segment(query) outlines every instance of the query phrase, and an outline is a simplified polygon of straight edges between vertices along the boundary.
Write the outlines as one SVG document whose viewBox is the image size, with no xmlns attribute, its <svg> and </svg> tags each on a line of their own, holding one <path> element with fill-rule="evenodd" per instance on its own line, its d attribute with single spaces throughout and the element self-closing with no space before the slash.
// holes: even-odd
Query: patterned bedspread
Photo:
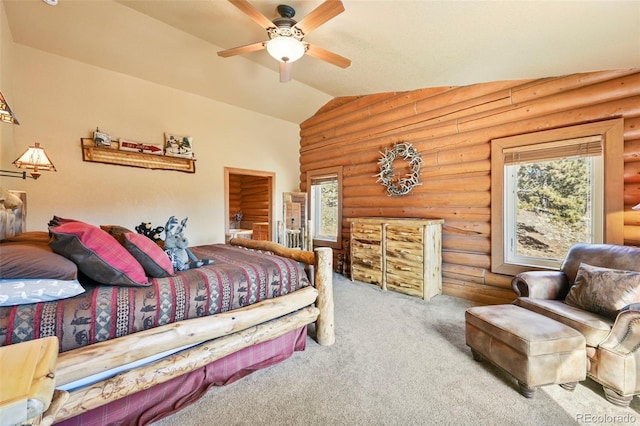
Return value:
<svg viewBox="0 0 640 426">
<path fill-rule="evenodd" d="M 170 278 L 154 278 L 151 287 L 128 287 L 97 285 L 81 279 L 85 293 L 71 298 L 57 301 L 0 308 L 0 346 L 55 335 L 59 337 L 61 352 L 122 336 L 166 324 L 192 318 L 206 316 L 247 306 L 262 300 L 280 296 L 310 285 L 302 265 L 292 260 L 222 244 L 191 247 L 196 257 L 212 259 L 215 263 L 200 268 L 181 272 Z"/>
</svg>

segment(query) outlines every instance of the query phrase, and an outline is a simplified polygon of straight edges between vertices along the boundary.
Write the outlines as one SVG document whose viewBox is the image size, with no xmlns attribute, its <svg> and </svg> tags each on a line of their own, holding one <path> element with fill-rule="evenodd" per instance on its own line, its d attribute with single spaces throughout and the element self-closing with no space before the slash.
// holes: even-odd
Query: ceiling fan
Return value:
<svg viewBox="0 0 640 426">
<path fill-rule="evenodd" d="M 277 5 L 277 11 L 281 16 L 271 21 L 246 0 L 228 0 L 267 31 L 269 40 L 233 48 L 217 52 L 220 57 L 227 57 L 257 51 L 266 48 L 269 54 L 279 62 L 280 82 L 288 82 L 291 78 L 291 67 L 293 63 L 305 54 L 343 68 L 349 67 L 351 63 L 350 59 L 303 41 L 304 37 L 313 30 L 344 11 L 344 6 L 340 0 L 326 0 L 299 22 L 292 19 L 296 12 L 290 5 Z"/>
</svg>

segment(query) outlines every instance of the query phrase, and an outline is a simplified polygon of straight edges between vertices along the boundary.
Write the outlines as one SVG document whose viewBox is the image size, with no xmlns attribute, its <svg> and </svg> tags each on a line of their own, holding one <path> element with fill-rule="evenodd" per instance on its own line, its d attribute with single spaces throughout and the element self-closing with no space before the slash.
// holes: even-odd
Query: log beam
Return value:
<svg viewBox="0 0 640 426">
<path fill-rule="evenodd" d="M 234 238 L 229 241 L 229 244 L 236 246 L 243 247 L 255 250 L 267 251 L 279 256 L 289 258 L 310 265 L 315 265 L 315 257 L 313 252 L 299 250 L 286 247 L 273 241 L 259 240 L 254 240 L 242 238 Z"/>
<path fill-rule="evenodd" d="M 56 370 L 56 385 L 64 385 L 113 368 L 140 360 L 156 354 L 238 332 L 312 304 L 316 300 L 318 291 L 312 287 L 308 287 L 280 297 L 259 302 L 241 309 L 204 317 L 191 319 L 150 329 L 115 339 L 67 351 L 59 355 Z"/>
</svg>

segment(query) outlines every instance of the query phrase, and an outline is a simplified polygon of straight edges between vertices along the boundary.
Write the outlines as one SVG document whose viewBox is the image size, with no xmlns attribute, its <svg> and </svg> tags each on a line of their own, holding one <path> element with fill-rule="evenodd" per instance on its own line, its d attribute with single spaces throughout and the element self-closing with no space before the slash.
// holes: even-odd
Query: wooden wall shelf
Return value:
<svg viewBox="0 0 640 426">
<path fill-rule="evenodd" d="M 92 138 L 81 138 L 81 142 L 84 161 L 118 165 L 161 170 L 172 170 L 190 173 L 195 173 L 195 159 L 192 159 L 127 151 L 117 149 L 96 147 Z M 117 144 L 117 142 L 112 142 L 112 145 Z"/>
</svg>

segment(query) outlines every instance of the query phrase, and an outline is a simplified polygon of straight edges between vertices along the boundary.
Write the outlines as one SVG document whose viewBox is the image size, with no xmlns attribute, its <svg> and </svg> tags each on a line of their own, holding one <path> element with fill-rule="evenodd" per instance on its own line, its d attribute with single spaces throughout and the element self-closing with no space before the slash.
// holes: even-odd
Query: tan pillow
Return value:
<svg viewBox="0 0 640 426">
<path fill-rule="evenodd" d="M 631 303 L 640 301 L 640 273 L 636 272 L 597 267 L 581 263 L 577 272 L 576 279 L 565 300 L 566 304 L 615 319 L 620 309 Z"/>
<path fill-rule="evenodd" d="M 41 244 L 48 245 L 51 239 L 49 233 L 45 231 L 28 231 L 12 237 L 8 237 L 0 241 L 0 244 L 13 243 L 36 244 Z"/>
</svg>

